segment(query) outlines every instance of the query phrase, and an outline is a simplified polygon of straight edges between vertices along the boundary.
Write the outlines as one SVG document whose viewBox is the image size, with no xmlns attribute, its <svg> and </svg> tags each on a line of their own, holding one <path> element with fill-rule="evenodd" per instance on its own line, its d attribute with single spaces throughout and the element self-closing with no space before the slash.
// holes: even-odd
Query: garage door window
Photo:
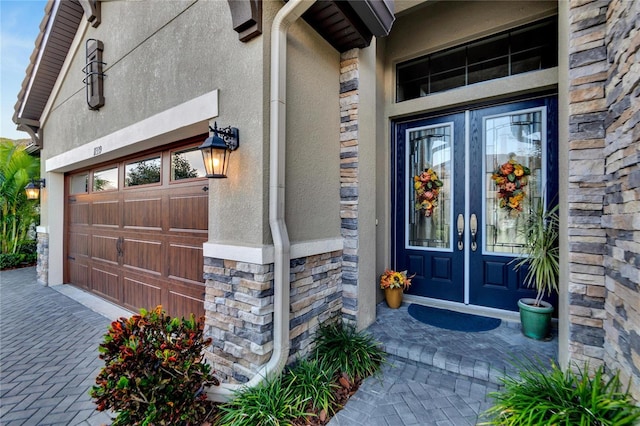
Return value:
<svg viewBox="0 0 640 426">
<path fill-rule="evenodd" d="M 202 154 L 197 146 L 192 148 L 171 152 L 171 180 L 180 180 L 205 177 L 206 175 Z"/>
<path fill-rule="evenodd" d="M 77 174 L 71 177 L 70 182 L 70 193 L 71 195 L 75 194 L 88 193 L 88 187 L 89 173 L 80 173 L 82 174 Z"/>
<path fill-rule="evenodd" d="M 112 168 L 93 172 L 93 191 L 96 192 L 118 190 L 118 170 L 116 166 Z"/>
<path fill-rule="evenodd" d="M 125 165 L 125 185 L 127 187 L 160 183 L 161 179 L 161 160 L 160 155 L 156 157 L 150 158 L 129 163 Z"/>
</svg>

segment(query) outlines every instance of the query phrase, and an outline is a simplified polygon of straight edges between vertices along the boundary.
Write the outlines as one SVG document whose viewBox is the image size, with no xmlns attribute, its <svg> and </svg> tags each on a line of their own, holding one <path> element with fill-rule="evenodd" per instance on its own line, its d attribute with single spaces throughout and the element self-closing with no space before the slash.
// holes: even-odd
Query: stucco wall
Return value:
<svg viewBox="0 0 640 426">
<path fill-rule="evenodd" d="M 227 2 L 191 1 L 170 2 L 103 2 L 102 7 L 102 24 L 96 28 L 89 27 L 84 34 L 59 91 L 44 124 L 45 141 L 44 160 L 48 159 L 140 122 L 214 90 L 219 90 L 217 122 L 222 126 L 232 125 L 240 129 L 241 144 L 239 150 L 233 153 L 228 180 L 210 181 L 210 239 L 218 241 L 241 241 L 248 244 L 261 244 L 264 239 L 265 192 L 255 189 L 255 182 L 261 183 L 266 172 L 263 154 L 264 107 L 263 98 L 263 44 L 257 39 L 247 43 L 241 43 L 232 27 L 230 11 Z M 95 38 L 104 42 L 103 59 L 106 63 L 104 84 L 105 104 L 99 111 L 90 111 L 86 104 L 82 69 L 85 65 L 84 39 Z M 159 138 L 108 153 L 112 158 L 171 141 Z M 207 121 L 203 120 L 196 127 L 185 130 L 181 138 L 207 132 Z M 104 161 L 107 156 L 97 156 L 85 161 L 83 165 Z M 230 227 L 229 223 L 243 223 L 243 227 Z"/>
<path fill-rule="evenodd" d="M 303 21 L 299 20 L 291 27 L 288 38 L 287 64 L 286 189 L 286 220 L 291 242 L 340 237 L 339 195 L 340 151 L 337 142 L 340 126 L 339 99 L 339 53 Z"/>
<path fill-rule="evenodd" d="M 261 112 L 261 91 L 261 69 L 249 65 L 261 57 L 261 45 L 257 43 L 241 43 L 230 26 L 231 18 L 228 6 L 222 2 L 201 2 L 173 1 L 169 2 L 104 2 L 102 6 L 102 24 L 96 28 L 88 28 L 83 39 L 94 38 L 104 42 L 105 82 L 105 106 L 98 111 L 89 111 L 86 105 L 82 69 L 85 65 L 84 41 L 75 53 L 72 64 L 45 124 L 49 143 L 47 155 L 52 156 L 137 122 L 159 112 L 215 89 L 222 89 L 221 119 L 237 119 L 240 112 Z M 233 60 L 234 55 L 242 55 L 243 61 Z M 242 84 L 238 84 L 237 78 L 242 78 Z"/>
</svg>

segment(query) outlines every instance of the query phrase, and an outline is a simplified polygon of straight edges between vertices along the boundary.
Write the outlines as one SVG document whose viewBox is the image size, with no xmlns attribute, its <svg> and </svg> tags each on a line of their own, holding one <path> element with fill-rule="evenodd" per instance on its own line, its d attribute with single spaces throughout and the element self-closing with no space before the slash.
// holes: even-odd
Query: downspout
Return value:
<svg viewBox="0 0 640 426">
<path fill-rule="evenodd" d="M 256 386 L 266 378 L 280 373 L 285 366 L 289 355 L 290 342 L 289 335 L 290 283 L 290 243 L 285 220 L 285 175 L 286 141 L 286 55 L 288 29 L 300 16 L 314 4 L 315 0 L 289 0 L 275 16 L 271 29 L 270 108 L 270 151 L 269 220 L 274 246 L 274 310 L 273 349 L 270 360 L 259 370 L 249 382 L 242 384 L 225 384 L 209 388 L 208 395 L 215 401 L 227 401 L 233 397 L 233 392 L 242 388 Z"/>
</svg>

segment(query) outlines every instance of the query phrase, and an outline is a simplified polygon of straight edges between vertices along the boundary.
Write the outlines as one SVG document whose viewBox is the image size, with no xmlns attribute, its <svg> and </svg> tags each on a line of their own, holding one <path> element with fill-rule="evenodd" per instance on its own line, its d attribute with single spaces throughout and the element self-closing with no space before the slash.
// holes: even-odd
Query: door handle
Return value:
<svg viewBox="0 0 640 426">
<path fill-rule="evenodd" d="M 477 248 L 477 219 L 476 214 L 472 214 L 470 218 L 470 222 L 471 242 L 471 250 L 476 252 Z"/>
<path fill-rule="evenodd" d="M 123 242 L 123 237 L 119 237 L 116 244 L 117 253 L 118 257 L 121 257 L 123 254 L 123 250 L 122 246 Z"/>
<path fill-rule="evenodd" d="M 463 238 L 464 230 L 464 216 L 460 213 L 457 218 L 457 223 L 458 243 L 457 241 L 458 250 L 463 250 L 464 248 Z"/>
</svg>

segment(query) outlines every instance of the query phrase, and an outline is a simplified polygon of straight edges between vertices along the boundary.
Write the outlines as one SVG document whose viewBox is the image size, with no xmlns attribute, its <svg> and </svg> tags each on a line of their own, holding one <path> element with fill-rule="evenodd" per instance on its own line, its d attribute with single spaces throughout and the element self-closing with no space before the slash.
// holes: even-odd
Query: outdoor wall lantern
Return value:
<svg viewBox="0 0 640 426">
<path fill-rule="evenodd" d="M 230 153 L 238 148 L 239 144 L 239 130 L 234 127 L 230 127 L 219 129 L 217 127 L 217 123 L 214 123 L 214 128 L 209 128 L 213 135 L 207 138 L 199 148 L 202 153 L 205 166 L 206 172 L 208 178 L 226 178 L 228 164 Z"/>
<path fill-rule="evenodd" d="M 32 200 L 39 199 L 40 189 L 46 187 L 46 183 L 45 179 L 32 179 L 32 181 L 24 188 L 26 193 L 27 199 Z"/>
</svg>

